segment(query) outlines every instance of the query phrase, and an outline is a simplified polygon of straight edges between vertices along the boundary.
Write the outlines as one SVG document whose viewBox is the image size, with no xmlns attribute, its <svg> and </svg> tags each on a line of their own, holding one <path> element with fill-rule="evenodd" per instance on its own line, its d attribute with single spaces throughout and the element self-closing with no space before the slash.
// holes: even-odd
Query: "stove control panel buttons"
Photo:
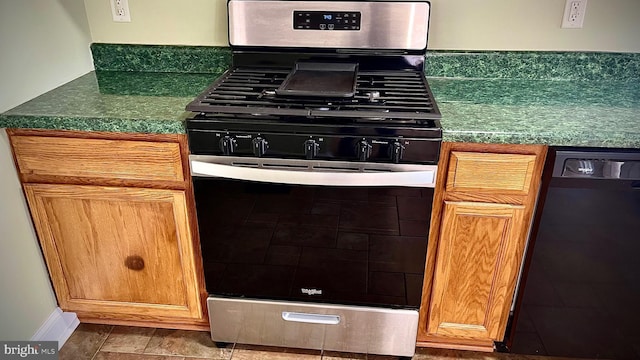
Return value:
<svg viewBox="0 0 640 360">
<path fill-rule="evenodd" d="M 319 143 L 315 140 L 311 139 L 305 141 L 304 146 L 304 151 L 306 159 L 312 159 L 316 157 L 319 151 L 320 147 Z"/>
<path fill-rule="evenodd" d="M 226 135 L 221 138 L 219 143 L 220 145 L 220 149 L 224 155 L 229 155 L 233 154 L 236 149 L 237 145 L 236 139 L 228 135 Z"/>
<path fill-rule="evenodd" d="M 361 139 L 357 144 L 357 150 L 356 148 L 358 160 L 363 161 L 364 161 L 368 160 L 371 155 L 372 145 L 365 139 Z"/>
<path fill-rule="evenodd" d="M 293 22 L 293 28 L 297 30 L 339 30 L 358 31 L 361 27 L 361 12 L 347 12 L 325 11 L 294 11 Z"/>
<path fill-rule="evenodd" d="M 252 147 L 254 155 L 258 157 L 262 157 L 266 152 L 268 148 L 268 142 L 263 138 L 259 136 L 252 140 Z"/>
<path fill-rule="evenodd" d="M 393 142 L 389 148 L 390 150 L 390 154 L 391 160 L 395 163 L 399 163 L 403 156 L 404 150 L 405 148 L 399 140 Z"/>
</svg>

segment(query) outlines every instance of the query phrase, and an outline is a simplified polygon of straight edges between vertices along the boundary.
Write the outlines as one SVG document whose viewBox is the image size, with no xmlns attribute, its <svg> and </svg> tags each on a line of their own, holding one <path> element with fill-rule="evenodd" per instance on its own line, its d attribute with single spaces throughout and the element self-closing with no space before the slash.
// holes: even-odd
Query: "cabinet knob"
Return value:
<svg viewBox="0 0 640 360">
<path fill-rule="evenodd" d="M 137 255 L 131 255 L 133 256 L 128 256 L 125 260 L 124 265 L 128 268 L 135 271 L 139 271 L 143 269 L 145 265 L 144 266 L 144 262 L 143 258 Z"/>
</svg>

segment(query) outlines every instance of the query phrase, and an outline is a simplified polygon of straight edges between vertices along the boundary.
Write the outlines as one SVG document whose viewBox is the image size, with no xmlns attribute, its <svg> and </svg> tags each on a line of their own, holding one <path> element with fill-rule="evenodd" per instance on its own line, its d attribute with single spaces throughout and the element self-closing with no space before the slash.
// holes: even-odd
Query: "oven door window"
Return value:
<svg viewBox="0 0 640 360">
<path fill-rule="evenodd" d="M 212 295 L 268 299 L 291 300 L 375 306 L 418 308 L 420 301 L 433 195 L 433 188 L 401 187 L 337 187 L 286 185 L 212 178 L 194 177 L 194 187 L 207 290 Z"/>
</svg>

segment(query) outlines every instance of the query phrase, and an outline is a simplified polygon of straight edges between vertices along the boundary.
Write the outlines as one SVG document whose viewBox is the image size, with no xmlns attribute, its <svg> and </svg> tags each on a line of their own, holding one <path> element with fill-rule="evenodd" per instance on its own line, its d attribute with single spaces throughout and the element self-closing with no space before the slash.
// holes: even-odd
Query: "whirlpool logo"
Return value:
<svg viewBox="0 0 640 360">
<path fill-rule="evenodd" d="M 301 288 L 301 292 L 304 294 L 309 295 L 322 295 L 322 291 L 321 289 L 317 289 Z"/>
</svg>

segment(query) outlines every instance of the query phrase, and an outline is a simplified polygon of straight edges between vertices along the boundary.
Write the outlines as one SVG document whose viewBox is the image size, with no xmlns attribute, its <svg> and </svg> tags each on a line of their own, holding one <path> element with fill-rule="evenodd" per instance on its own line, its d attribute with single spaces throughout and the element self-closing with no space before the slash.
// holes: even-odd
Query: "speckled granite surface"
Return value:
<svg viewBox="0 0 640 360">
<path fill-rule="evenodd" d="M 231 51 L 227 47 L 181 46 L 113 44 L 93 43 L 91 48 L 95 69 L 99 71 L 123 71 L 197 73 L 222 73 L 231 62 Z"/>
<path fill-rule="evenodd" d="M 215 78 L 217 74 L 174 74 L 152 73 L 91 72 L 79 78 L 6 112 L 0 116 L 0 127 L 55 129 L 126 132 L 159 133 L 185 133 L 184 120 L 188 113 L 184 111 L 185 105 L 208 86 Z"/>
<path fill-rule="evenodd" d="M 445 141 L 545 144 L 553 145 L 640 148 L 640 54 L 530 53 L 495 53 L 458 53 L 430 52 L 428 79 L 442 113 L 443 137 Z M 185 105 L 203 90 L 226 68 L 229 58 L 225 48 L 219 48 L 93 44 L 97 70 L 0 115 L 0 127 L 8 127 L 133 132 L 168 133 L 184 132 Z"/>
<path fill-rule="evenodd" d="M 591 81 L 566 81 L 461 79 L 430 78 L 428 80 L 442 114 L 443 137 L 445 141 L 541 144 L 571 146 L 621 147 L 640 148 L 640 84 L 627 82 Z"/>
<path fill-rule="evenodd" d="M 640 54 L 630 53 L 558 52 L 494 51 L 436 51 L 428 50 L 427 56 L 426 74 L 434 77 L 524 79 L 557 80 L 595 80 L 640 81 Z M 91 47 L 96 70 L 115 71 L 137 71 L 154 72 L 219 73 L 228 67 L 231 62 L 231 53 L 228 47 L 142 45 L 93 43 Z"/>
<path fill-rule="evenodd" d="M 581 80 L 631 82 L 640 81 L 640 54 L 634 53 L 559 52 L 518 52 L 514 51 L 500 52 L 472 52 L 430 51 L 427 53 L 426 70 L 427 76 L 442 77 L 496 79 Z"/>
</svg>

